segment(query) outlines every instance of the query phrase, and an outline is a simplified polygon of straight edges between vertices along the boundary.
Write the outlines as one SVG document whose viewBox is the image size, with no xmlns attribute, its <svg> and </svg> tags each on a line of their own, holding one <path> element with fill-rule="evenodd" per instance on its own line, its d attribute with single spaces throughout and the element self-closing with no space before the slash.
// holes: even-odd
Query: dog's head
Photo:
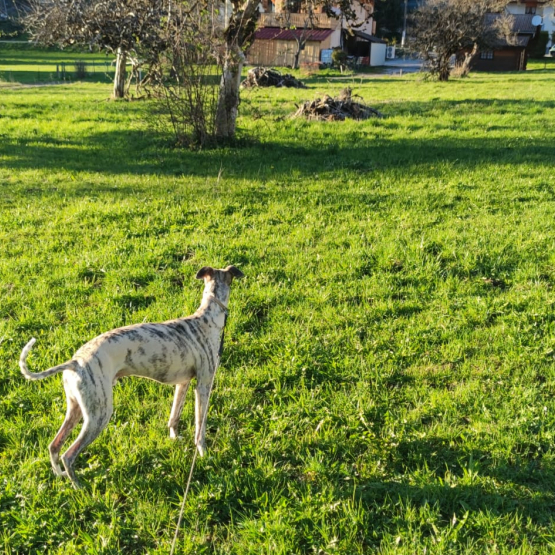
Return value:
<svg viewBox="0 0 555 555">
<path fill-rule="evenodd" d="M 196 279 L 203 279 L 205 283 L 204 295 L 214 295 L 216 298 L 225 303 L 229 300 L 230 287 L 233 279 L 240 279 L 244 277 L 244 275 L 239 269 L 232 265 L 222 269 L 217 269 L 210 267 L 204 267 L 197 272 Z"/>
</svg>

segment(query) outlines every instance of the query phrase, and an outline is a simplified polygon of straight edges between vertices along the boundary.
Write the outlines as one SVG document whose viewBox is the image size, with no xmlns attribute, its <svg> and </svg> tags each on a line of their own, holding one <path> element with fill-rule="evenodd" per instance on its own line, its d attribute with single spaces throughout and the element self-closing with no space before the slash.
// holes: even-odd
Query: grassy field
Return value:
<svg viewBox="0 0 555 555">
<path fill-rule="evenodd" d="M 193 405 L 190 392 L 182 418 L 182 441 L 169 441 L 167 426 L 173 388 L 131 377 L 115 386 L 115 413 L 108 427 L 79 459 L 77 472 L 86 486 L 79 492 L 52 474 L 46 450 L 63 419 L 65 404 L 60 375 L 35 384 L 26 382 L 16 366 L 21 349 L 32 335 L 39 339 L 28 363 L 35 372 L 68 359 L 83 342 L 113 327 L 144 321 L 160 321 L 191 313 L 198 306 L 202 285 L 193 278 L 200 266 L 236 264 L 248 277 L 233 286 L 225 349 L 208 416 L 208 456 L 198 460 L 177 553 L 274 554 L 552 553 L 555 549 L 555 233 L 555 71 L 541 62 L 524 74 L 477 75 L 443 84 L 422 81 L 418 76 L 370 78 L 313 77 L 307 90 L 263 90 L 243 94 L 239 146 L 196 152 L 171 149 L 168 138 L 148 130 L 145 102 L 106 102 L 111 85 L 91 82 L 29 89 L 5 83 L 0 101 L 0 553 L 168 554 L 192 457 Z M 286 119 L 300 101 L 339 91 L 346 85 L 388 116 L 381 120 L 324 124 Z"/>
<path fill-rule="evenodd" d="M 84 81 L 108 83 L 113 79 L 114 69 L 112 62 L 115 56 L 109 56 L 102 53 L 85 53 L 70 48 L 65 50 L 52 49 L 38 50 L 30 45 L 16 43 L 2 42 L 0 46 L 0 88 L 16 84 L 41 84 L 68 81 L 76 81 L 75 70 L 75 62 L 85 62 L 87 75 Z"/>
</svg>

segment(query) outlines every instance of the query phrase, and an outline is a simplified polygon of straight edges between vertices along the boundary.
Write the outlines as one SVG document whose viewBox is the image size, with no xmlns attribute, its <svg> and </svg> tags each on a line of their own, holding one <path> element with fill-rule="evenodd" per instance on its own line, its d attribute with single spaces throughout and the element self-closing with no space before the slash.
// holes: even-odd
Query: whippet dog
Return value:
<svg viewBox="0 0 555 555">
<path fill-rule="evenodd" d="M 77 489 L 80 485 L 73 468 L 76 458 L 105 428 L 113 412 L 113 386 L 117 379 L 126 376 L 139 376 L 176 386 L 175 394 L 168 424 L 171 438 L 177 438 L 177 428 L 191 379 L 196 376 L 195 405 L 195 444 L 201 456 L 205 453 L 206 414 L 212 382 L 220 357 L 232 278 L 241 278 L 245 275 L 233 265 L 222 270 L 204 266 L 195 277 L 204 280 L 205 286 L 200 307 L 193 315 L 160 323 L 144 323 L 118 328 L 100 335 L 79 348 L 71 360 L 39 373 L 31 373 L 25 364 L 28 354 L 36 340 L 32 338 L 22 351 L 19 362 L 22 373 L 28 380 L 40 380 L 62 371 L 67 403 L 66 418 L 49 448 L 52 467 L 56 475 L 68 477 Z M 82 418 L 82 429 L 74 442 L 61 457 L 65 472 L 60 467 L 60 451 L 71 431 Z"/>
</svg>

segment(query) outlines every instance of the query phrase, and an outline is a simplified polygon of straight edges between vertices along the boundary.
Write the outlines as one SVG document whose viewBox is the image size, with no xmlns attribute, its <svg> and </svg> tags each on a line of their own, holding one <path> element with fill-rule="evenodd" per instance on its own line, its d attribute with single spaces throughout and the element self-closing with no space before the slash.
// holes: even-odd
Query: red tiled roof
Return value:
<svg viewBox="0 0 555 555">
<path fill-rule="evenodd" d="M 255 39 L 260 40 L 294 40 L 301 37 L 303 33 L 307 41 L 316 41 L 320 42 L 324 40 L 332 34 L 333 30 L 329 29 L 321 29 L 307 30 L 299 29 L 293 30 L 270 27 L 265 27 L 258 29 L 255 33 Z"/>
</svg>

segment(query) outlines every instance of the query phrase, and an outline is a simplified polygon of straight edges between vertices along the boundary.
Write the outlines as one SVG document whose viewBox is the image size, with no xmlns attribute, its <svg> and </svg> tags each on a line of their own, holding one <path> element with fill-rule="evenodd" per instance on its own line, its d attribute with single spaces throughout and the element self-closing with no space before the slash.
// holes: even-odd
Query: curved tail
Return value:
<svg viewBox="0 0 555 555">
<path fill-rule="evenodd" d="M 68 369 L 73 369 L 75 371 L 76 361 L 72 360 L 39 373 L 32 373 L 27 369 L 26 359 L 36 340 L 35 338 L 32 338 L 23 349 L 20 357 L 19 364 L 22 374 L 29 380 L 40 380 Z"/>
</svg>

